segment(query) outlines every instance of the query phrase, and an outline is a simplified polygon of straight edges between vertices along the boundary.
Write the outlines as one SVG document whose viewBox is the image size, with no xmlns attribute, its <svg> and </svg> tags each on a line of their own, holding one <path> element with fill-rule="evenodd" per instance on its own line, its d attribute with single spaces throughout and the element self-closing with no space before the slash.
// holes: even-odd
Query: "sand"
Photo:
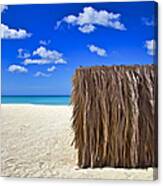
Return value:
<svg viewBox="0 0 163 186">
<path fill-rule="evenodd" d="M 153 168 L 143 169 L 118 169 L 112 168 L 80 169 L 76 166 L 77 152 L 71 144 L 73 139 L 73 133 L 71 126 L 72 106 L 54 106 L 32 105 L 7 105 L 3 104 L 1 107 L 1 176 L 10 177 L 8 176 L 19 177 L 46 177 L 69 178 L 113 179 L 127 179 L 131 180 L 135 179 L 142 180 L 153 180 L 153 175 L 157 172 Z"/>
</svg>

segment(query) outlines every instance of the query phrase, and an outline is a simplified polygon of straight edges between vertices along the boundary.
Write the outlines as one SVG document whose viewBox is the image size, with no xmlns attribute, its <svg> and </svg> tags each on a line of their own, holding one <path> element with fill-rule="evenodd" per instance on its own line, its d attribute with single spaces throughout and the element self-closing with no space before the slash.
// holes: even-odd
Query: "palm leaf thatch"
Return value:
<svg viewBox="0 0 163 186">
<path fill-rule="evenodd" d="M 75 135 L 74 139 L 75 147 L 78 151 L 78 164 L 80 168 L 93 167 L 103 167 L 103 166 L 131 168 L 136 167 L 146 167 L 157 166 L 157 123 L 156 119 L 157 115 L 156 110 L 156 91 L 157 87 L 156 69 L 155 65 L 137 65 L 133 66 L 106 66 L 84 67 L 77 68 L 73 78 L 73 90 L 72 94 L 73 114 L 73 125 L 72 125 Z"/>
</svg>

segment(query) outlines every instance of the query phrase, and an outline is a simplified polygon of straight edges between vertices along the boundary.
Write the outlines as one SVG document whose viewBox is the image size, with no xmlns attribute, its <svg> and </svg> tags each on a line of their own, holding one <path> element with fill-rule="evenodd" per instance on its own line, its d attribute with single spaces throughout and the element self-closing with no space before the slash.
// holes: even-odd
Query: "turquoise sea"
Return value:
<svg viewBox="0 0 163 186">
<path fill-rule="evenodd" d="M 71 99 L 71 97 L 69 96 L 62 96 L 58 95 L 56 96 L 2 96 L 1 103 L 4 104 L 34 104 L 51 105 L 70 105 Z"/>
</svg>

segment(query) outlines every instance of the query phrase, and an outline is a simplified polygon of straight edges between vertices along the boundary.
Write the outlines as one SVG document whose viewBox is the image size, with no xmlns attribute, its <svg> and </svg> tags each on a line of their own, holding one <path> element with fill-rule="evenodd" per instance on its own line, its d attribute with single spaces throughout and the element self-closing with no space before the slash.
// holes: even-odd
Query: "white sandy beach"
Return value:
<svg viewBox="0 0 163 186">
<path fill-rule="evenodd" d="M 6 177 L 10 176 L 23 177 L 42 177 L 75 178 L 87 178 L 110 179 L 125 179 L 152 180 L 154 171 L 152 168 L 144 169 L 117 169 L 113 168 L 79 169 L 76 168 L 76 160 L 77 152 L 71 144 L 73 139 L 73 133 L 71 126 L 72 106 L 52 106 L 30 105 L 2 105 L 1 107 L 1 175 Z"/>
</svg>

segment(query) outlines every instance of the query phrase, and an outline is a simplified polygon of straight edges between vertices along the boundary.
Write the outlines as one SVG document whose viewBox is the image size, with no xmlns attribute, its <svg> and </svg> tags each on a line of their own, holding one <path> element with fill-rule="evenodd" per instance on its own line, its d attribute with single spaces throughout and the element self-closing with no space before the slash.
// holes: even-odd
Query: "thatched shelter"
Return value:
<svg viewBox="0 0 163 186">
<path fill-rule="evenodd" d="M 157 96 L 157 91 L 156 65 L 136 65 L 134 66 L 105 66 L 85 67 L 81 67 L 77 69 L 74 75 L 73 80 L 72 102 L 73 106 L 73 125 L 72 125 L 75 135 L 74 140 L 75 146 L 78 150 L 78 164 L 80 168 L 93 167 L 103 167 L 103 166 L 131 168 L 136 167 L 146 167 L 157 166 L 157 106 L 156 102 Z"/>
</svg>

